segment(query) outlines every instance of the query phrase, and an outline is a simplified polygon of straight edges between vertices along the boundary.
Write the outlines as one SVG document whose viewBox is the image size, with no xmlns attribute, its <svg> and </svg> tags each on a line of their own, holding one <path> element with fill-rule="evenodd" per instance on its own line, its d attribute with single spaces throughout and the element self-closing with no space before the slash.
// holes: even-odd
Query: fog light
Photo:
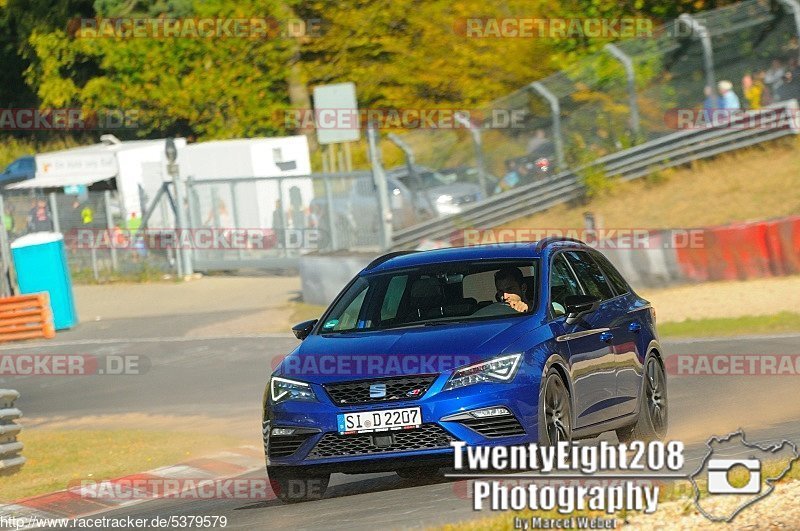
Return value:
<svg viewBox="0 0 800 531">
<path fill-rule="evenodd" d="M 271 432 L 272 437 L 273 436 L 289 436 L 293 434 L 294 434 L 295 430 L 294 428 L 273 428 Z"/>
<path fill-rule="evenodd" d="M 497 416 L 510 415 L 510 411 L 503 407 L 493 407 L 491 408 L 486 408 L 477 410 L 470 412 L 472 416 L 479 418 L 492 417 Z"/>
</svg>

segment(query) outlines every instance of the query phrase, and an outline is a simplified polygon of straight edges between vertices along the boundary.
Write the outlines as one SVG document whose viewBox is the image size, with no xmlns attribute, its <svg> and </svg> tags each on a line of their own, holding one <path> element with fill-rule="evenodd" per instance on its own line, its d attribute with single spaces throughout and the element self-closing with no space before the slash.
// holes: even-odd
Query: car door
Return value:
<svg viewBox="0 0 800 531">
<path fill-rule="evenodd" d="M 632 394 L 620 390 L 620 374 L 636 355 L 636 339 L 629 327 L 631 321 L 627 300 L 624 294 L 617 295 L 608 280 L 606 274 L 600 267 L 594 257 L 598 253 L 586 251 L 569 251 L 565 253 L 569 262 L 587 293 L 601 298 L 601 304 L 594 316 L 596 328 L 606 330 L 600 335 L 608 345 L 612 356 L 610 365 L 614 374 L 614 395 L 603 404 L 603 420 L 615 418 L 631 412 L 636 406 L 636 393 Z"/>
<path fill-rule="evenodd" d="M 617 385 L 617 393 L 621 399 L 628 398 L 620 403 L 622 409 L 621 413 L 631 413 L 635 410 L 637 397 L 640 391 L 644 357 L 647 347 L 647 339 L 643 337 L 642 328 L 646 325 L 644 312 L 648 311 L 646 306 L 636 304 L 637 298 L 633 293 L 629 286 L 622 276 L 606 258 L 601 253 L 591 253 L 593 257 L 605 274 L 615 293 L 615 302 L 619 316 L 617 330 L 618 340 L 615 346 L 615 353 L 618 364 L 616 377 Z"/>
<path fill-rule="evenodd" d="M 563 253 L 558 253 L 553 257 L 550 274 L 550 291 L 549 310 L 557 336 L 555 341 L 567 344 L 569 355 L 569 367 L 573 384 L 573 398 L 575 413 L 575 428 L 581 428 L 605 420 L 605 408 L 615 395 L 615 372 L 613 354 L 603 335 L 608 330 L 603 327 L 599 312 L 595 312 L 572 324 L 566 324 L 565 301 L 566 296 L 586 293 Z"/>
</svg>

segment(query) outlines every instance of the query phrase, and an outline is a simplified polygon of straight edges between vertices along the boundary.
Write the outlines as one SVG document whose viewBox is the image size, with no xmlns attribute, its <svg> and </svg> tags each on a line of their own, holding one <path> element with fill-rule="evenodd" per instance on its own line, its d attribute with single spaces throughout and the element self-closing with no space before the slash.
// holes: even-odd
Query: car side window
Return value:
<svg viewBox="0 0 800 531">
<path fill-rule="evenodd" d="M 621 295 L 630 292 L 630 288 L 628 284 L 622 276 L 606 257 L 599 253 L 592 255 L 595 260 L 606 275 L 606 277 L 614 289 L 617 295 Z"/>
<path fill-rule="evenodd" d="M 550 277 L 550 302 L 552 311 L 555 316 L 564 315 L 566 312 L 566 307 L 565 300 L 568 295 L 577 295 L 582 294 L 579 284 L 561 253 L 553 259 Z"/>
<path fill-rule="evenodd" d="M 360 313 L 367 291 L 366 287 L 351 303 L 344 311 L 341 316 L 339 322 L 332 327 L 332 330 L 347 330 L 356 328 L 358 321 L 358 317 Z"/>
<path fill-rule="evenodd" d="M 388 285 L 381 307 L 381 321 L 385 321 L 396 317 L 400 303 L 406 288 L 409 275 L 393 276 Z"/>
<path fill-rule="evenodd" d="M 566 251 L 565 254 L 576 273 L 578 278 L 588 294 L 596 296 L 603 300 L 611 298 L 614 296 L 613 292 L 606 278 L 606 276 L 600 268 L 594 261 L 588 253 L 580 251 Z"/>
</svg>

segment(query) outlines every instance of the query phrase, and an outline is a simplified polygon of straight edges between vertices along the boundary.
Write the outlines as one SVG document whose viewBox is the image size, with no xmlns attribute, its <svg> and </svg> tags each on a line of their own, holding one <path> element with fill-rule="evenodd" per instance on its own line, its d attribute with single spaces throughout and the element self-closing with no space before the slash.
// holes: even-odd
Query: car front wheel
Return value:
<svg viewBox="0 0 800 531">
<path fill-rule="evenodd" d="M 625 443 L 636 440 L 647 442 L 661 440 L 665 437 L 668 425 L 668 405 L 666 380 L 663 368 L 659 360 L 655 356 L 650 356 L 646 364 L 642 391 L 640 393 L 640 403 L 637 421 L 631 426 L 616 430 L 619 441 Z"/>
<path fill-rule="evenodd" d="M 552 368 L 546 374 L 540 394 L 539 419 L 539 442 L 543 445 L 555 445 L 559 442 L 568 442 L 572 440 L 571 419 L 571 404 L 569 392 L 561 376 L 556 369 Z"/>
</svg>

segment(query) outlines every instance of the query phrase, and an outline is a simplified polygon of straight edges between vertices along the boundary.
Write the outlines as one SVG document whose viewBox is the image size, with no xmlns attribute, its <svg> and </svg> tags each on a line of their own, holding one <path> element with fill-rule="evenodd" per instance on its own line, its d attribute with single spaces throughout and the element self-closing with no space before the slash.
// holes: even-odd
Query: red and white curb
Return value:
<svg viewBox="0 0 800 531">
<path fill-rule="evenodd" d="M 205 495 L 209 497 L 228 497 L 232 499 L 267 500 L 275 498 L 264 473 L 263 477 L 246 480 L 244 489 L 239 485 L 231 486 L 226 483 L 240 476 L 257 471 L 264 471 L 264 460 L 263 447 L 245 446 L 178 464 L 118 478 L 96 481 L 83 481 L 66 489 L 48 494 L 27 498 L 8 504 L 0 504 L 0 529 L 22 529 L 35 527 L 35 522 L 43 522 L 49 519 L 78 518 L 91 516 L 107 511 L 163 498 L 179 498 L 202 499 Z M 28 522 L 32 524 L 12 527 L 9 522 Z"/>
</svg>

